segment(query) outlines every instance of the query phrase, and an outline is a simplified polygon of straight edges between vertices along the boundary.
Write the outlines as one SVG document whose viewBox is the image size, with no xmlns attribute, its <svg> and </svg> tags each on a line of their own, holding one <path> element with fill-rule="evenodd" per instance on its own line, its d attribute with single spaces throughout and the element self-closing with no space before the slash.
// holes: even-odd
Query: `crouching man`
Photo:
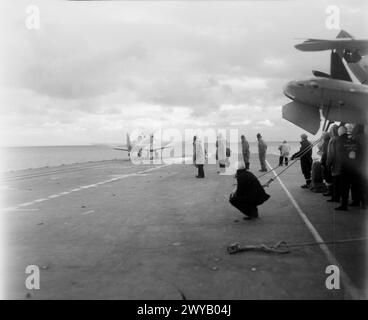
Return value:
<svg viewBox="0 0 368 320">
<path fill-rule="evenodd" d="M 237 188 L 231 193 L 229 201 L 235 207 L 239 210 L 245 215 L 244 220 L 249 220 L 258 218 L 258 209 L 257 207 L 269 199 L 270 197 L 264 190 L 264 189 L 256 177 L 250 171 L 246 170 L 244 163 L 240 163 L 238 167 L 235 177 L 237 180 Z"/>
</svg>

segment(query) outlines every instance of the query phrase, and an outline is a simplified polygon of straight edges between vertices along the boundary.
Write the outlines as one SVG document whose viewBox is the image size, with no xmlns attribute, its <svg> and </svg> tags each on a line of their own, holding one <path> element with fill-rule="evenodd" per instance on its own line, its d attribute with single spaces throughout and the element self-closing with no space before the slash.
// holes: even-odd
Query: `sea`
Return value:
<svg viewBox="0 0 368 320">
<path fill-rule="evenodd" d="M 46 167 L 55 167 L 63 165 L 102 161 L 107 160 L 129 160 L 127 151 L 115 150 L 113 145 L 103 144 L 97 145 L 84 145 L 62 146 L 46 146 L 4 147 L 0 148 L 1 160 L 1 167 L 0 171 L 3 173 L 13 171 Z M 267 142 L 268 147 L 267 154 L 279 155 L 278 147 L 281 142 Z M 300 146 L 300 142 L 288 142 L 291 147 L 291 154 L 298 151 Z M 249 142 L 250 146 L 250 152 L 254 154 L 258 153 L 257 142 Z M 192 150 L 191 149 L 186 156 L 192 156 Z"/>
</svg>

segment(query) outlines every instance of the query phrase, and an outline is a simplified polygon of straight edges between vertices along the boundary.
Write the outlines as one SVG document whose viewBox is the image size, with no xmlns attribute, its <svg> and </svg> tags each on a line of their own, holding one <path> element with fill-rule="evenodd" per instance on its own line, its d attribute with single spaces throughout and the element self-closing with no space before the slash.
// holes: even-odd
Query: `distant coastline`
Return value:
<svg viewBox="0 0 368 320">
<path fill-rule="evenodd" d="M 21 170 L 34 169 L 45 167 L 55 167 L 65 165 L 110 160 L 129 160 L 128 152 L 113 149 L 113 147 L 119 144 L 107 144 L 72 145 L 66 146 L 14 146 L 0 147 L 1 151 L 1 165 L 0 170 L 2 173 Z M 280 141 L 267 142 L 268 146 L 268 154 L 279 155 L 278 148 Z M 256 142 L 249 142 L 250 146 L 250 150 L 252 154 L 257 154 L 258 150 Z M 289 142 L 291 147 L 291 153 L 295 152 L 299 150 L 299 142 Z M 192 148 L 186 152 L 191 156 Z"/>
<path fill-rule="evenodd" d="M 0 146 L 0 149 L 13 148 L 28 148 L 49 147 L 51 148 L 56 147 L 80 147 L 101 146 L 109 146 L 111 147 L 125 144 L 124 140 L 123 142 L 109 143 L 100 143 L 80 144 L 72 144 L 66 145 L 62 144 L 58 145 L 6 145 Z M 265 141 L 268 143 L 272 144 L 276 143 L 280 143 L 284 140 L 279 140 L 281 141 Z M 286 140 L 290 143 L 296 143 L 300 142 L 298 140 L 290 141 Z M 249 143 L 255 143 L 258 141 L 254 140 L 248 140 Z M 313 138 L 312 141 L 314 140 Z"/>
</svg>

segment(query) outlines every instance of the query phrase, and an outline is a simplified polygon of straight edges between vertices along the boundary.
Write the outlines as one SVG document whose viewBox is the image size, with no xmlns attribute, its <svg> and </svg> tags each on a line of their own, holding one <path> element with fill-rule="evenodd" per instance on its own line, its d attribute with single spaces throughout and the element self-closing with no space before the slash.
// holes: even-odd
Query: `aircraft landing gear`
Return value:
<svg viewBox="0 0 368 320">
<path fill-rule="evenodd" d="M 327 132 L 329 129 L 330 125 L 334 123 L 334 121 L 332 121 L 325 119 L 322 129 L 323 132 Z"/>
</svg>

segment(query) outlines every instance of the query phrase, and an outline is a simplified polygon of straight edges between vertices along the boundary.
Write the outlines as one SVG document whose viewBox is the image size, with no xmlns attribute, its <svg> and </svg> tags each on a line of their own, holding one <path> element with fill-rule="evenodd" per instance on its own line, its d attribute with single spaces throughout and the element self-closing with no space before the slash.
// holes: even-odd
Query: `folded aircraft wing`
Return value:
<svg viewBox="0 0 368 320">
<path fill-rule="evenodd" d="M 360 40 L 359 39 L 345 38 L 340 38 L 336 39 L 329 40 L 319 39 L 308 39 L 302 43 L 295 45 L 295 48 L 301 51 L 319 51 L 339 49 L 344 50 L 355 51 L 357 50 L 361 56 L 368 55 L 368 40 L 364 39 Z"/>
<path fill-rule="evenodd" d="M 312 134 L 316 134 L 320 127 L 320 120 L 321 122 L 319 108 L 314 106 L 307 105 L 296 101 L 293 101 L 283 106 L 282 111 L 282 117 L 287 120 L 300 127 Z"/>
</svg>

